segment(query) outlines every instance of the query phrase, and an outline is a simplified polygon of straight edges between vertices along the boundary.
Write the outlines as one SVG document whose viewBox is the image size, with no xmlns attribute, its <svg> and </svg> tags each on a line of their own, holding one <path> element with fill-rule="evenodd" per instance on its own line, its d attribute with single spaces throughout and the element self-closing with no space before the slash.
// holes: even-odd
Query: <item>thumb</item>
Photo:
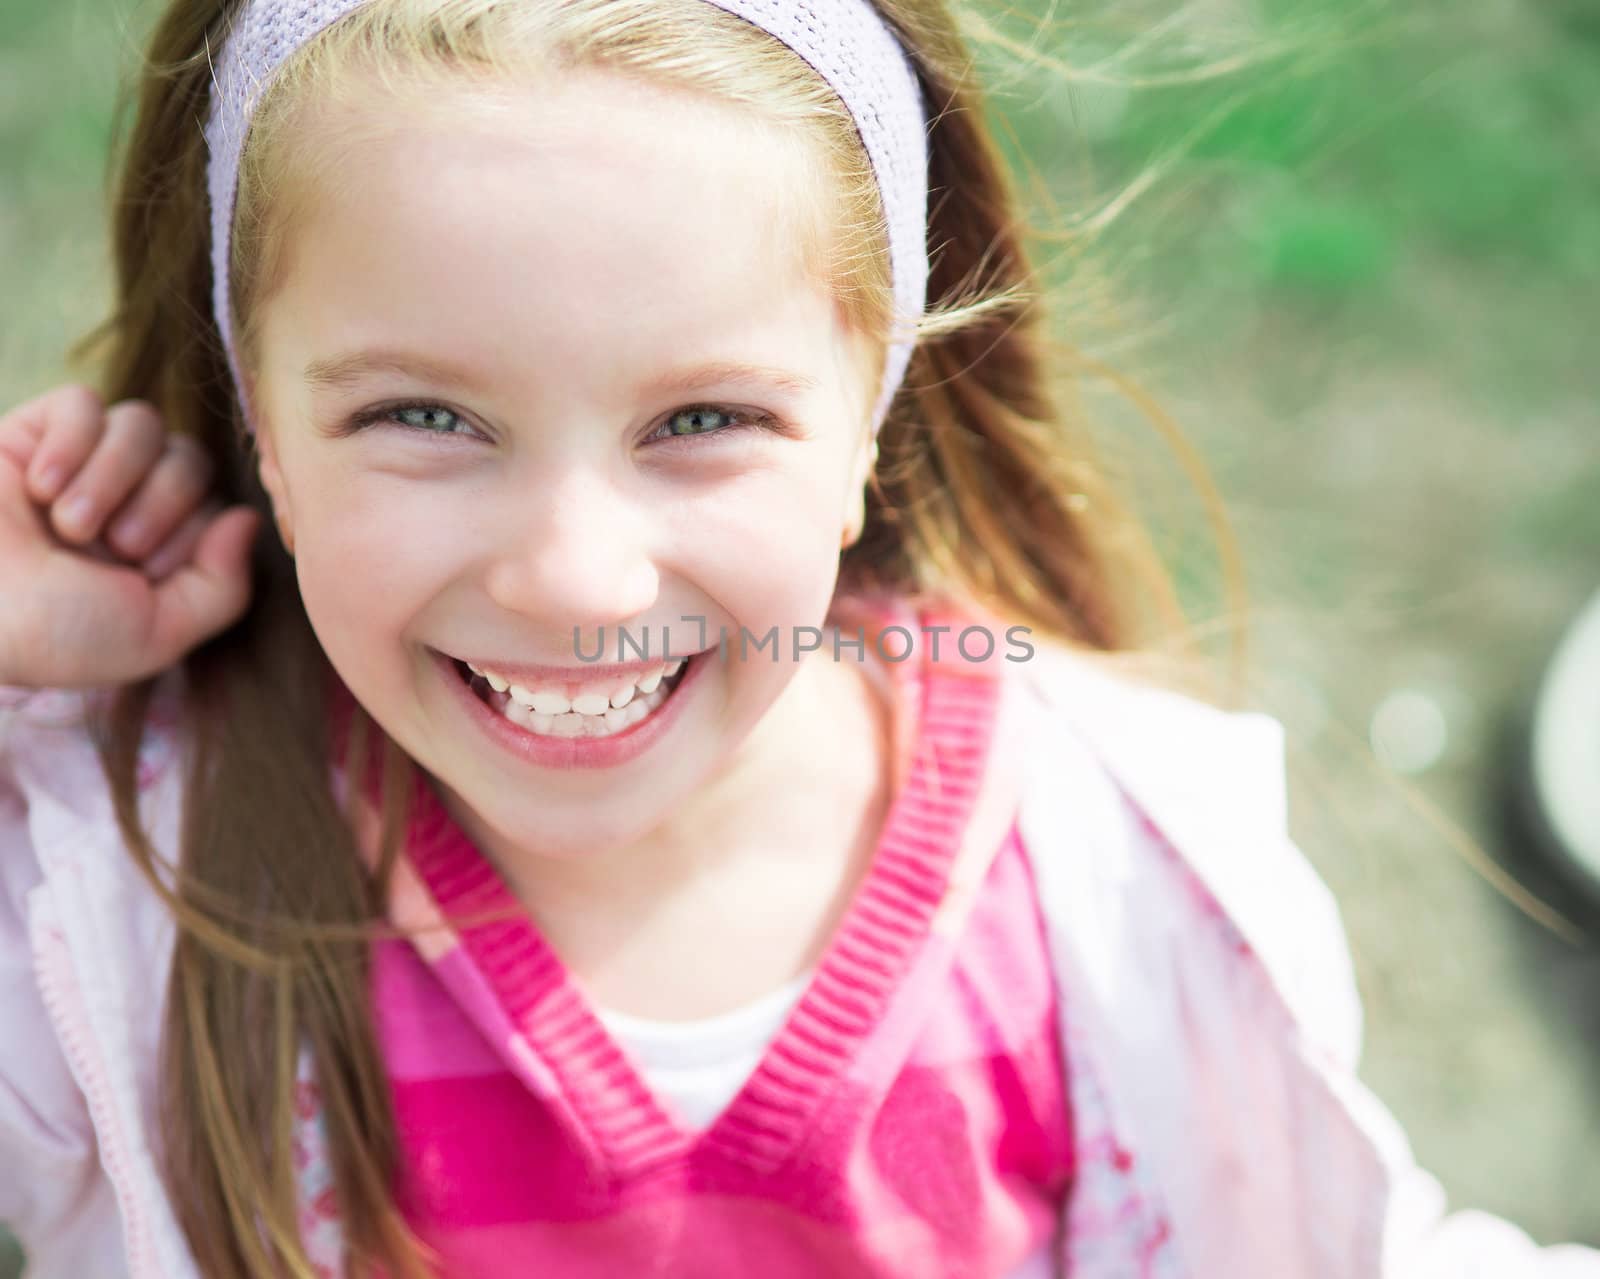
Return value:
<svg viewBox="0 0 1600 1279">
<path fill-rule="evenodd" d="M 149 662 L 156 670 L 176 662 L 194 648 L 236 621 L 244 612 L 251 597 L 250 554 L 261 520 L 254 509 L 240 506 L 227 509 L 216 516 L 201 535 L 190 561 L 153 586 L 154 606 L 147 646 Z"/>
</svg>

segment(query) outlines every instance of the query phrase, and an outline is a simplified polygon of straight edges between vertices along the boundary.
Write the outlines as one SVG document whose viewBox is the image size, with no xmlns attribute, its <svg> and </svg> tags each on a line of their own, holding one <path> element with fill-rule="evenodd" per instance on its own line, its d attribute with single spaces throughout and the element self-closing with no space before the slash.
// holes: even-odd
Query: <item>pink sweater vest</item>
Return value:
<svg viewBox="0 0 1600 1279">
<path fill-rule="evenodd" d="M 375 1015 L 392 1085 L 402 1147 L 398 1200 L 419 1237 L 436 1251 L 448 1279 L 528 1276 L 854 1277 L 999 1277 L 1056 1236 L 1072 1172 L 1072 1143 L 1050 968 L 1027 862 L 1011 828 L 970 896 L 950 891 L 989 750 L 1002 667 L 961 661 L 947 637 L 937 662 L 925 643 L 894 672 L 901 779 L 870 867 L 801 999 L 738 1095 L 705 1131 L 688 1131 L 652 1094 L 527 916 L 376 945 L 373 973 Z M 503 881 L 424 786 L 390 913 L 410 923 L 515 903 Z"/>
</svg>

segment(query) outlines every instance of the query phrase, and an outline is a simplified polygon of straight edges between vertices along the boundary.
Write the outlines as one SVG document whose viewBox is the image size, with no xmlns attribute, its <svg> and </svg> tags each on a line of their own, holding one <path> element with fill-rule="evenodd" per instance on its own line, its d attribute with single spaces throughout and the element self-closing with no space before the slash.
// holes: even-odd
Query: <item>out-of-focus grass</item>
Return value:
<svg viewBox="0 0 1600 1279">
<path fill-rule="evenodd" d="M 1585 6 L 1428 0 L 1402 8 L 1373 0 L 1236 0 L 1091 6 L 1031 0 L 1010 11 L 979 5 L 985 23 L 1043 55 L 1031 71 L 1014 49 L 984 56 L 1012 159 L 1034 170 L 1058 209 L 1052 224 L 1072 228 L 1130 188 L 1138 196 L 1063 263 L 1054 300 L 1085 319 L 1074 335 L 1164 390 L 1227 370 L 1272 419 L 1275 444 L 1326 428 L 1313 410 L 1359 377 L 1393 370 L 1426 382 L 1512 436 L 1588 405 L 1600 282 L 1600 25 Z M 1600 541 L 1600 449 L 1545 470 L 1538 500 L 1487 512 L 1504 544 L 1559 556 Z M 1327 557 L 1303 567 L 1333 590 L 1344 582 Z M 1239 442 L 1224 435 L 1200 440 L 1223 463 Z M 1109 279 L 1110 307 L 1095 307 Z"/>
<path fill-rule="evenodd" d="M 1169 76 L 1260 47 L 1281 50 L 1231 77 L 1124 91 L 1043 72 L 1020 83 L 1055 107 L 1019 118 L 1019 147 L 1037 165 L 1062 152 L 1061 125 L 1088 121 L 1094 134 L 1086 155 L 1107 192 L 1185 141 L 1176 165 L 1098 247 L 1181 312 L 1169 323 L 1188 351 L 1233 344 L 1240 319 L 1270 305 L 1311 309 L 1330 347 L 1381 337 L 1392 353 L 1455 367 L 1475 390 L 1525 410 L 1586 382 L 1587 335 L 1565 321 L 1593 315 L 1590 295 L 1600 280 L 1600 159 L 1596 102 L 1600 100 L 1600 39 L 1588 14 L 1525 4 L 1421 3 L 1398 13 L 1370 0 L 1275 0 L 1256 5 L 1198 4 L 1178 67 L 1170 53 L 1152 68 Z M 1497 293 L 1516 294 L 1526 312 L 1491 316 L 1493 341 L 1406 286 L 1409 267 L 1459 273 Z M 1060 29 L 1051 52 L 1092 71 L 1116 45 L 1113 30 Z M 1115 60 L 1102 76 L 1138 78 L 1144 67 Z M 1297 376 L 1293 391 L 1310 399 L 1326 389 Z"/>
<path fill-rule="evenodd" d="M 137 45 L 154 9 L 148 0 L 9 0 L 0 6 L 0 295 L 6 299 L 4 320 L 0 320 L 0 403 L 9 403 L 62 379 L 65 345 L 102 317 L 107 291 L 105 166 L 118 80 L 134 67 Z"/>
</svg>

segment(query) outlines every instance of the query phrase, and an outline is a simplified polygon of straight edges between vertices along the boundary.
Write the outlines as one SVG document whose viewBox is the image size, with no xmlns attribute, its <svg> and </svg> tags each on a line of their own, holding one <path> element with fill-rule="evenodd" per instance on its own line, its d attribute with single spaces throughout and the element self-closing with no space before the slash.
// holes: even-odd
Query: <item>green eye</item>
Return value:
<svg viewBox="0 0 1600 1279">
<path fill-rule="evenodd" d="M 450 411 L 438 406 L 416 406 L 394 410 L 391 416 L 404 425 L 430 433 L 443 434 L 459 433 L 457 428 L 462 426 L 461 419 Z"/>
<path fill-rule="evenodd" d="M 727 427 L 733 420 L 730 414 L 714 408 L 700 407 L 680 410 L 672 415 L 666 423 L 667 434 L 675 436 L 713 433 Z"/>
</svg>

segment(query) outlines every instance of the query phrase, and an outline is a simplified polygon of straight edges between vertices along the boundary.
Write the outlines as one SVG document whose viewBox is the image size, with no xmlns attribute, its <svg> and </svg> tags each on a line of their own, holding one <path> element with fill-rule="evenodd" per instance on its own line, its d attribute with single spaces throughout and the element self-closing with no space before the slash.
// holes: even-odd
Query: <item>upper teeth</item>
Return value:
<svg viewBox="0 0 1600 1279">
<path fill-rule="evenodd" d="M 684 664 L 683 659 L 675 659 L 636 678 L 621 682 L 615 679 L 607 681 L 592 681 L 575 688 L 571 685 L 527 687 L 513 682 L 494 672 L 468 663 L 469 669 L 486 680 L 495 692 L 508 692 L 512 699 L 538 714 L 557 715 L 572 712 L 593 716 L 603 715 L 609 708 L 625 708 L 636 694 L 648 695 L 656 690 L 663 679 L 677 674 Z"/>
</svg>

